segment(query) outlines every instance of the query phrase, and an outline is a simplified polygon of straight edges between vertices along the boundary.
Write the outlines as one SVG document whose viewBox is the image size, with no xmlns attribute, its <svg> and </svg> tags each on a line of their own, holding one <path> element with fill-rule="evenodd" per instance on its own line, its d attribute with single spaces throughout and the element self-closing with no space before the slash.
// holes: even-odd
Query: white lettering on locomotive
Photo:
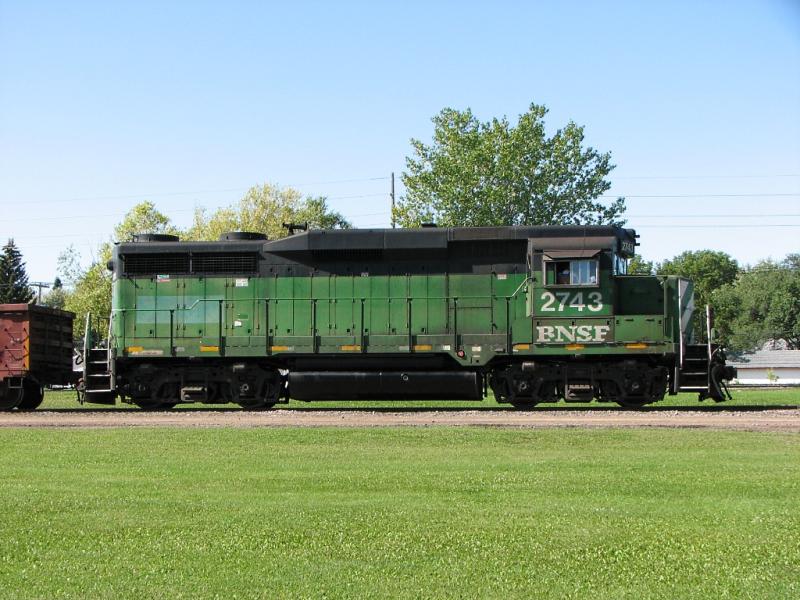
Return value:
<svg viewBox="0 0 800 600">
<path fill-rule="evenodd" d="M 584 292 L 579 291 L 575 293 L 567 292 L 558 292 L 555 294 L 549 291 L 544 291 L 541 295 L 542 304 L 540 310 L 542 312 L 562 312 L 568 309 L 573 309 L 581 313 L 586 309 L 591 312 L 599 312 L 604 308 L 602 296 L 599 291 L 588 292 L 588 305 L 584 299 Z"/>
<path fill-rule="evenodd" d="M 603 342 L 607 340 L 611 327 L 607 325 L 571 325 L 567 326 L 561 325 L 543 325 L 537 327 L 537 343 L 564 343 L 587 342 Z"/>
</svg>

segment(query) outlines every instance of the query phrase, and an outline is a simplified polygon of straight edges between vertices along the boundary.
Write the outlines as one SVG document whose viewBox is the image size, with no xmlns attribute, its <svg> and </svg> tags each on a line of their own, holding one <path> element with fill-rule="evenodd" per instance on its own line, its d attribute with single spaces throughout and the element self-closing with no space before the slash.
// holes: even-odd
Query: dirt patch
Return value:
<svg viewBox="0 0 800 600">
<path fill-rule="evenodd" d="M 394 411 L 356 410 L 296 410 L 288 409 L 257 412 L 238 410 L 182 410 L 162 412 L 150 412 L 103 410 L 66 410 L 0 413 L 0 427 L 58 427 L 81 428 L 136 427 L 364 427 L 431 426 L 476 426 L 526 428 L 679 428 L 787 432 L 800 432 L 800 409 L 707 411 L 671 411 L 561 410 L 557 411 L 539 410 L 520 412 L 505 410 L 458 411 L 418 410 Z"/>
</svg>

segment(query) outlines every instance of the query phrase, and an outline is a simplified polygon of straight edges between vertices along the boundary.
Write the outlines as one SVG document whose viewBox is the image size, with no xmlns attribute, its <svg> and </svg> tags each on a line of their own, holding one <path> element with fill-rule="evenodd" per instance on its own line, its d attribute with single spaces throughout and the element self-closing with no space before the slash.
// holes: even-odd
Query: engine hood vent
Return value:
<svg viewBox="0 0 800 600">
<path fill-rule="evenodd" d="M 268 238 L 266 234 L 257 232 L 234 231 L 236 232 L 227 232 L 220 235 L 219 241 L 254 241 L 261 240 L 266 241 Z"/>
<path fill-rule="evenodd" d="M 168 234 L 146 233 L 142 233 L 140 234 L 134 234 L 132 241 L 135 243 L 162 242 L 179 242 L 179 236 Z"/>
</svg>

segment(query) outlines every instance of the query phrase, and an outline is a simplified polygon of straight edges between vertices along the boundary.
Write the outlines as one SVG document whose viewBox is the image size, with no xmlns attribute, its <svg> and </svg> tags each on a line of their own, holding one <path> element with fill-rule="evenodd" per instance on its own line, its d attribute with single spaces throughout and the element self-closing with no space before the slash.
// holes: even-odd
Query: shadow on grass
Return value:
<svg viewBox="0 0 800 600">
<path fill-rule="evenodd" d="M 541 404 L 531 408 L 520 409 L 509 406 L 449 406 L 435 407 L 391 406 L 370 407 L 358 406 L 280 406 L 264 411 L 243 409 L 237 406 L 187 406 L 166 411 L 162 410 L 146 410 L 124 406 L 107 407 L 103 406 L 93 406 L 70 408 L 43 408 L 33 412 L 51 412 L 65 414 L 92 412 L 93 413 L 119 413 L 129 411 L 145 413 L 171 413 L 178 414 L 186 412 L 235 413 L 253 413 L 279 411 L 290 412 L 340 412 L 363 413 L 411 413 L 434 412 L 518 412 L 522 413 L 551 412 L 577 413 L 634 412 L 646 413 L 651 412 L 696 412 L 707 413 L 730 412 L 765 412 L 777 410 L 787 410 L 800 409 L 800 404 L 762 405 L 726 405 L 722 403 L 713 405 L 650 406 L 639 408 L 625 408 L 617 406 L 578 406 Z"/>
<path fill-rule="evenodd" d="M 555 411 L 560 412 L 666 412 L 674 411 L 683 412 L 757 412 L 775 410 L 798 409 L 800 405 L 745 405 L 727 406 L 723 405 L 673 406 L 656 406 L 630 409 L 618 406 L 570 406 L 541 404 L 531 408 L 520 409 L 509 406 L 443 407 L 411 407 L 405 406 L 385 407 L 281 407 L 275 409 L 296 412 L 381 412 L 399 413 L 430 412 L 465 412 L 470 411 L 493 412 L 525 412 L 530 413 Z"/>
</svg>

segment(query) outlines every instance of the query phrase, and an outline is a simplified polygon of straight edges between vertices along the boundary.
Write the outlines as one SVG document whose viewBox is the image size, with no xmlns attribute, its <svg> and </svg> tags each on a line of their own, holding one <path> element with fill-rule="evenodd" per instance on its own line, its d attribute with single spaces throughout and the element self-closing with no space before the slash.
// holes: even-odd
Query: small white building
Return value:
<svg viewBox="0 0 800 600">
<path fill-rule="evenodd" d="M 738 373 L 737 378 L 733 380 L 733 384 L 762 386 L 773 385 L 800 385 L 800 350 L 759 350 L 754 352 L 735 356 L 729 356 L 727 363 L 737 369 Z"/>
</svg>

